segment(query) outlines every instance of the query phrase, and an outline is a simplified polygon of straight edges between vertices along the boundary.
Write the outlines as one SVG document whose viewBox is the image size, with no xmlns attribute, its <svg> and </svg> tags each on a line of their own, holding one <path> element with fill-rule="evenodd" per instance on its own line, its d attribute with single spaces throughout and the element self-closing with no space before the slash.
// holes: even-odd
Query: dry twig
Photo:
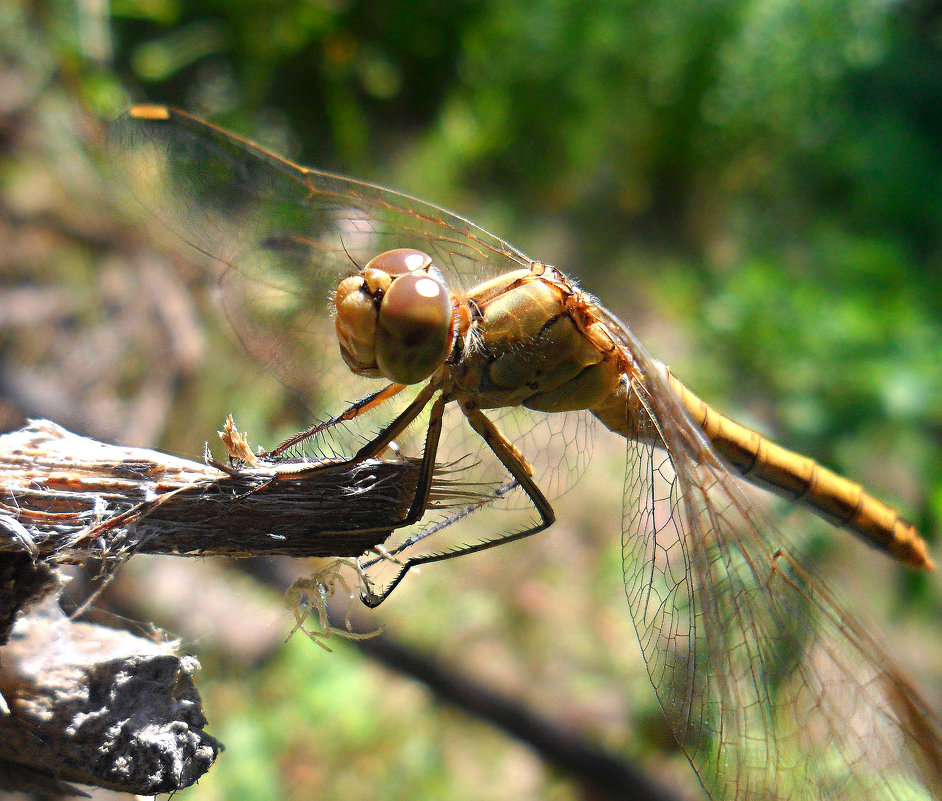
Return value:
<svg viewBox="0 0 942 801">
<path fill-rule="evenodd" d="M 213 762 L 221 746 L 205 732 L 200 700 L 190 676 L 199 666 L 193 658 L 177 654 L 177 643 L 156 642 L 100 626 L 73 622 L 63 617 L 55 602 L 59 566 L 100 560 L 109 571 L 134 554 L 354 556 L 382 542 L 410 509 L 418 478 L 419 460 L 368 461 L 346 471 L 312 473 L 291 462 L 234 469 L 180 459 L 150 450 L 110 445 L 74 435 L 50 421 L 34 421 L 21 430 L 0 437 L 0 647 L 0 688 L 10 710 L 0 710 L 0 788 L 49 792 L 74 782 L 145 794 L 169 792 L 193 784 Z"/>
</svg>

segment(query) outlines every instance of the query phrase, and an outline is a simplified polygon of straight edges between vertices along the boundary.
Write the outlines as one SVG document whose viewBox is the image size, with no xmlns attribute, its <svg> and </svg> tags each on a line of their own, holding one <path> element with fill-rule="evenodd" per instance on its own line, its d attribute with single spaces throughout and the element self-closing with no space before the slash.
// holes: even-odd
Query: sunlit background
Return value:
<svg viewBox="0 0 942 801">
<path fill-rule="evenodd" d="M 212 311 L 190 297 L 178 269 L 188 261 L 186 245 L 122 204 L 104 155 L 102 119 L 142 100 L 179 105 L 300 161 L 395 187 L 457 211 L 577 278 L 625 320 L 646 346 L 701 396 L 741 420 L 865 484 L 908 516 L 937 546 L 942 506 L 942 18 L 937 3 L 866 0 L 728 0 L 724 2 L 503 0 L 480 2 L 209 1 L 19 2 L 0 3 L 0 419 L 7 430 L 46 416 L 79 433 L 196 458 L 230 411 L 255 441 L 273 446 L 284 424 L 284 400 L 271 374 L 242 358 Z M 199 681 L 212 731 L 228 749 L 187 799 L 573 799 L 597 797 L 533 750 L 342 641 L 328 655 L 300 636 L 284 644 L 291 620 L 277 589 L 220 561 L 135 558 L 104 601 L 123 616 L 168 628 L 203 662 Z M 620 562 L 622 443 L 597 441 L 592 470 L 558 505 L 559 523 L 539 538 L 422 570 L 365 622 L 408 648 L 505 695 L 580 738 L 625 759 L 687 799 L 704 797 L 660 717 L 625 608 Z M 942 695 L 942 596 L 937 578 L 913 575 L 841 534 L 823 530 L 804 554 L 838 594 L 878 624 L 895 655 L 938 704 Z"/>
</svg>

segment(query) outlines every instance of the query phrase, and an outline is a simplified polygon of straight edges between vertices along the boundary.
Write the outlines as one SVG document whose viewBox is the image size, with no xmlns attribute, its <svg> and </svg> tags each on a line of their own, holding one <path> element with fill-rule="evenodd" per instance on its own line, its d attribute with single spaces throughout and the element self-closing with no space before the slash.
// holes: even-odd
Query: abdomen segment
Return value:
<svg viewBox="0 0 942 801">
<path fill-rule="evenodd" d="M 867 493 L 859 484 L 840 476 L 809 458 L 784 448 L 753 430 L 736 422 L 709 406 L 681 383 L 666 366 L 661 365 L 662 375 L 688 415 L 710 441 L 718 455 L 739 475 L 751 484 L 770 490 L 792 502 L 801 504 L 832 524 L 846 529 L 874 547 L 913 567 L 934 568 L 924 541 L 914 526 L 901 517 L 897 511 Z M 593 411 L 610 429 L 627 437 L 636 436 L 640 427 L 632 422 L 624 387 Z"/>
</svg>

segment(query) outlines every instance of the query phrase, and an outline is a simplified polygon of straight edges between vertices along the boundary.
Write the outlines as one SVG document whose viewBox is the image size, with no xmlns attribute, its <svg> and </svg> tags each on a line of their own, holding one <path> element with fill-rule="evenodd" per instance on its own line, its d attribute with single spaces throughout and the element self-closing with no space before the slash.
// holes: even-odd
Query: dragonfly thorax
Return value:
<svg viewBox="0 0 942 801">
<path fill-rule="evenodd" d="M 457 393 L 473 398 L 480 409 L 520 405 L 539 411 L 556 412 L 593 408 L 615 392 L 625 368 L 624 361 L 605 329 L 593 317 L 591 299 L 576 288 L 557 270 L 535 262 L 530 268 L 510 272 L 481 284 L 469 291 L 466 302 L 475 309 L 472 327 L 474 347 L 469 348 L 457 376 Z"/>
<path fill-rule="evenodd" d="M 454 334 L 452 302 L 442 276 L 427 254 L 411 249 L 401 248 L 385 252 L 374 258 L 358 274 L 341 280 L 334 297 L 336 333 L 344 361 L 355 374 L 385 379 L 401 384 L 415 384 L 427 378 L 441 366 L 450 351 Z"/>
</svg>

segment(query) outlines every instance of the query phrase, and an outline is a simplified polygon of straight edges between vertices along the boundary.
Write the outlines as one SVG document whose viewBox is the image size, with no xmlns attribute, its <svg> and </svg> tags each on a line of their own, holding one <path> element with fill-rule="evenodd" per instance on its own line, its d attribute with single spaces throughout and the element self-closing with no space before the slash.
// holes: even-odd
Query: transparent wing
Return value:
<svg viewBox="0 0 942 801">
<path fill-rule="evenodd" d="M 518 449 L 531 466 L 533 477 L 546 497 L 554 500 L 572 488 L 584 472 L 592 456 L 598 421 L 587 411 L 582 410 L 563 413 L 534 412 L 523 407 L 506 407 L 485 412 L 500 430 Z M 443 453 L 474 453 L 479 459 L 483 442 L 466 426 L 452 428 L 448 433 L 449 438 Z M 518 500 L 512 495 L 503 505 L 513 509 L 521 505 L 531 509 L 532 504 L 523 496 Z M 500 469 L 501 482 L 506 479 L 506 471 Z M 454 437 L 454 432 L 459 432 L 459 437 Z"/>
<path fill-rule="evenodd" d="M 414 247 L 429 253 L 447 278 L 451 291 L 459 291 L 478 281 L 531 263 L 529 259 L 513 247 L 458 216 L 425 202 L 366 183 L 300 166 L 250 142 L 185 113 L 161 107 L 152 118 L 126 116 L 116 123 L 112 159 L 123 177 L 131 179 L 134 194 L 151 214 L 202 252 L 242 339 L 292 387 L 309 390 L 311 368 L 336 350 L 328 301 L 340 278 L 352 274 L 378 253 L 397 247 Z"/>
<path fill-rule="evenodd" d="M 623 561 L 628 602 L 650 677 L 669 723 L 707 791 L 716 799 L 925 799 L 942 797 L 942 747 L 938 726 L 924 702 L 872 636 L 782 548 L 785 543 L 741 492 L 737 478 L 721 463 L 686 416 L 642 348 L 610 314 L 608 320 L 640 371 L 629 391 L 626 412 L 637 425 L 638 438 L 628 443 L 623 526 Z"/>
<path fill-rule="evenodd" d="M 339 413 L 347 404 L 380 388 L 376 381 L 354 376 L 341 361 L 331 314 L 331 296 L 341 278 L 353 274 L 375 255 L 395 247 L 412 247 L 428 253 L 442 271 L 452 292 L 461 292 L 482 281 L 531 264 L 531 260 L 514 247 L 463 218 L 425 202 L 371 184 L 298 165 L 236 135 L 175 109 L 152 107 L 154 113 L 125 117 L 116 123 L 112 160 L 124 183 L 131 181 L 133 195 L 149 213 L 202 254 L 201 267 L 229 322 L 245 349 L 277 376 L 292 396 L 300 429 L 312 422 L 315 414 L 323 418 Z M 591 424 L 586 413 L 550 417 L 523 409 L 494 410 L 492 417 L 525 452 L 551 498 L 571 486 L 590 458 Z M 311 449 L 321 455 L 348 454 L 390 420 L 412 397 L 408 392 L 375 413 L 325 434 Z M 439 462 L 459 461 L 466 467 L 488 463 L 481 441 L 460 420 L 446 427 Z M 472 480 L 493 488 L 507 480 L 500 470 L 480 468 Z M 419 420 L 399 443 L 415 455 L 425 433 Z"/>
<path fill-rule="evenodd" d="M 420 247 L 431 255 L 455 289 L 530 264 L 531 260 L 509 244 L 459 216 L 418 199 L 351 178 L 301 166 L 243 138 L 181 111 L 159 106 L 160 114 L 124 117 L 116 123 L 118 153 L 131 153 L 144 160 L 137 169 L 155 168 L 154 178 L 161 179 L 165 160 L 173 165 L 175 184 L 171 187 L 159 179 L 153 188 L 166 202 L 199 203 L 199 214 L 189 217 L 189 241 L 225 263 L 238 262 L 243 254 L 259 246 L 293 248 L 303 255 L 306 271 L 351 272 L 351 260 L 360 266 L 379 252 L 400 246 Z"/>
</svg>

